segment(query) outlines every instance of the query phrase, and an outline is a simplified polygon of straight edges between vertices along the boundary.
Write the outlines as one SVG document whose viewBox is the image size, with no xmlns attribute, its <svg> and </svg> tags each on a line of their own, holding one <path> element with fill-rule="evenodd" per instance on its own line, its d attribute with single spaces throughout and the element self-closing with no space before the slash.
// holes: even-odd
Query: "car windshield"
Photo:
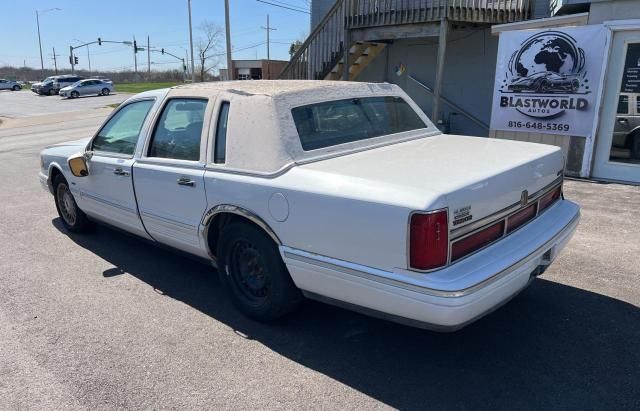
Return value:
<svg viewBox="0 0 640 411">
<path fill-rule="evenodd" d="M 325 102 L 293 108 L 292 113 L 303 149 L 307 151 L 392 134 L 419 129 L 428 128 L 424 122 L 405 100 L 399 97 L 378 97 L 356 98 Z"/>
<path fill-rule="evenodd" d="M 80 85 L 81 85 L 82 81 L 77 81 L 69 86 L 74 87 L 76 87 Z"/>
</svg>

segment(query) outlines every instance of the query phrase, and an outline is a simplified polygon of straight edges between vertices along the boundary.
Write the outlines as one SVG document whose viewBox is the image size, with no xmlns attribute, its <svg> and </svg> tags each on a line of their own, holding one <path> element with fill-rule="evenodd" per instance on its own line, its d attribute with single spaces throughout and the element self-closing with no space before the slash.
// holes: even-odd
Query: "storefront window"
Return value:
<svg viewBox="0 0 640 411">
<path fill-rule="evenodd" d="M 611 150 L 610 151 L 610 161 L 629 163 L 640 164 L 640 43 L 631 43 L 627 48 L 622 83 L 620 89 L 616 119 L 614 127 Z"/>
</svg>

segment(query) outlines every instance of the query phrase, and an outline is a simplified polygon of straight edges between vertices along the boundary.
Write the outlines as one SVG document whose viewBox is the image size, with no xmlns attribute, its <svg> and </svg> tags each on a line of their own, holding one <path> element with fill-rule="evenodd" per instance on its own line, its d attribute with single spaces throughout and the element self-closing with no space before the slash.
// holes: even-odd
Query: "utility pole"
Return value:
<svg viewBox="0 0 640 411">
<path fill-rule="evenodd" d="M 151 70 L 150 51 L 150 43 L 149 34 L 147 37 L 147 50 L 148 68 L 148 75 L 150 78 Z"/>
<path fill-rule="evenodd" d="M 39 45 L 40 52 L 41 66 L 41 75 L 44 76 L 44 67 L 42 51 L 41 39 L 39 23 L 39 13 L 37 9 L 36 11 L 37 29 Z"/>
<path fill-rule="evenodd" d="M 230 32 L 230 28 L 229 5 L 229 0 L 225 0 L 225 18 L 226 40 L 226 48 L 227 70 L 227 80 L 234 80 L 233 66 L 231 45 Z"/>
<path fill-rule="evenodd" d="M 36 14 L 37 30 L 39 46 L 41 65 L 41 75 L 44 76 L 44 63 L 42 49 L 41 38 L 39 22 L 39 10 L 35 10 Z M 43 14 L 52 11 L 60 11 L 61 9 L 56 7 L 40 11 L 43 13 Z"/>
<path fill-rule="evenodd" d="M 271 28 L 270 26 L 269 19 L 269 14 L 267 14 L 267 26 L 265 27 L 261 27 L 261 28 L 266 30 L 267 52 L 267 72 L 266 79 L 270 79 L 270 31 L 276 30 L 275 28 Z M 263 76 L 264 80 L 265 76 Z"/>
<path fill-rule="evenodd" d="M 194 61 L 193 40 L 192 26 L 191 5 L 191 0 L 187 0 L 188 2 L 189 27 L 190 43 L 191 60 L 192 74 L 192 83 L 195 83 L 196 81 L 195 66 Z"/>
<path fill-rule="evenodd" d="M 59 74 L 58 73 L 57 64 L 57 56 L 55 51 L 55 47 L 53 47 L 53 57 L 54 63 L 55 75 Z"/>
</svg>

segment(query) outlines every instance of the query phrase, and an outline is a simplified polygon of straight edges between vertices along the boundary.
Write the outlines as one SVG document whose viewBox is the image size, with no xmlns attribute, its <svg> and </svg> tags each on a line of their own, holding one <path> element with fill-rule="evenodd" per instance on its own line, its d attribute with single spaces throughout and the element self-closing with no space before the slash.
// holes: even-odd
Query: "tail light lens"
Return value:
<svg viewBox="0 0 640 411">
<path fill-rule="evenodd" d="M 507 227 L 507 233 L 511 232 L 523 225 L 535 217 L 536 213 L 536 205 L 535 203 L 512 215 L 508 218 Z"/>
<path fill-rule="evenodd" d="M 486 246 L 492 242 L 502 237 L 504 231 L 505 221 L 500 221 L 500 222 L 456 242 L 452 246 L 452 256 L 451 260 L 454 261 Z"/>
<path fill-rule="evenodd" d="M 539 206 L 539 210 L 541 211 L 547 208 L 561 197 L 561 192 L 562 188 L 563 187 L 559 186 L 551 192 L 545 195 L 540 199 Z"/>
<path fill-rule="evenodd" d="M 410 222 L 410 245 L 409 249 L 410 257 L 410 268 L 421 270 L 429 270 L 441 267 L 447 264 L 448 250 L 448 219 L 446 210 L 440 211 L 428 214 L 412 214 Z"/>
</svg>

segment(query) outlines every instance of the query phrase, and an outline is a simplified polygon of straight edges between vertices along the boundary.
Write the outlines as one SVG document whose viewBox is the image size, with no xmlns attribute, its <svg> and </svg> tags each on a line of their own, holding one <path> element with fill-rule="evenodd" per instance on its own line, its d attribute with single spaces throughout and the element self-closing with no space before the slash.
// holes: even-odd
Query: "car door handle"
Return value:
<svg viewBox="0 0 640 411">
<path fill-rule="evenodd" d="M 620 118 L 622 119 L 618 119 L 618 122 L 623 123 L 628 123 L 628 120 L 624 118 Z"/>
<path fill-rule="evenodd" d="M 130 173 L 126 171 L 121 168 L 116 168 L 115 170 L 114 168 L 113 174 L 121 176 L 128 176 L 129 174 Z"/>
<path fill-rule="evenodd" d="M 195 185 L 195 181 L 187 177 L 181 177 L 177 179 L 177 184 L 187 186 L 193 186 Z"/>
</svg>

